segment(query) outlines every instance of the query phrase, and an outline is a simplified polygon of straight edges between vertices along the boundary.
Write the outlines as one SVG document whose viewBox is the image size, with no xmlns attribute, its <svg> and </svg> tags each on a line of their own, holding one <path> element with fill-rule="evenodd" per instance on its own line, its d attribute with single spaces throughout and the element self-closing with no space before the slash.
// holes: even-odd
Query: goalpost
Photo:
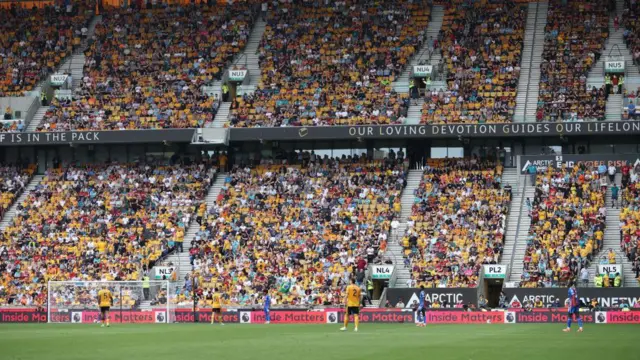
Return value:
<svg viewBox="0 0 640 360">
<path fill-rule="evenodd" d="M 97 298 L 98 291 L 104 288 L 109 289 L 113 296 L 113 303 L 110 309 L 109 319 L 112 324 L 125 323 L 175 323 L 175 313 L 177 285 L 168 281 L 150 280 L 147 288 L 142 281 L 48 281 L 47 316 L 49 323 L 94 323 L 99 322 L 100 314 Z"/>
</svg>

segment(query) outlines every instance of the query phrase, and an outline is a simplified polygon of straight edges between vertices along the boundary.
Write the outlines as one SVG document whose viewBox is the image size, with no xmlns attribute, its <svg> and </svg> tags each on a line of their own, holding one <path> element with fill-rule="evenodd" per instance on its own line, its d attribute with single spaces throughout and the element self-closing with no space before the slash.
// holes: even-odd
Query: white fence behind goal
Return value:
<svg viewBox="0 0 640 360">
<path fill-rule="evenodd" d="M 98 291 L 104 288 L 109 289 L 113 296 L 113 304 L 110 309 L 109 319 L 112 324 L 123 323 L 175 323 L 175 307 L 176 285 L 167 281 L 160 281 L 154 280 L 149 282 L 149 287 L 146 289 L 142 281 L 49 281 L 48 286 L 47 311 L 49 323 L 94 323 L 100 320 L 100 310 L 97 298 Z"/>
</svg>

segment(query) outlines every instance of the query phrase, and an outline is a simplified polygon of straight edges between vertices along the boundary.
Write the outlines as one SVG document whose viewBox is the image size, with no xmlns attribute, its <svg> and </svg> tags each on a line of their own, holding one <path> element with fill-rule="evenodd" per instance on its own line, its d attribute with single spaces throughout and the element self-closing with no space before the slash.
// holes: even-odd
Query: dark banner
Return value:
<svg viewBox="0 0 640 360">
<path fill-rule="evenodd" d="M 604 165 L 608 167 L 611 165 L 615 166 L 618 170 L 625 165 L 633 166 L 640 163 L 640 157 L 636 154 L 586 154 L 584 155 L 557 155 L 521 156 L 521 173 L 524 174 L 528 173 L 528 169 L 532 164 L 538 169 L 545 169 L 550 166 L 557 169 L 564 167 L 562 166 L 572 167 L 577 164 L 583 164 L 587 166 L 595 166 Z"/>
<path fill-rule="evenodd" d="M 430 303 L 437 301 L 441 304 L 446 303 L 451 307 L 461 301 L 465 304 L 471 303 L 476 304 L 478 291 L 477 289 L 465 288 L 429 288 L 424 290 L 426 297 L 425 299 Z M 405 304 L 405 308 L 412 308 L 418 303 L 420 290 L 419 288 L 389 288 L 387 291 L 387 299 L 394 308 L 401 300 Z"/>
<path fill-rule="evenodd" d="M 27 145 L 49 145 L 72 144 L 90 144 L 113 143 L 150 143 L 173 142 L 182 142 L 191 143 L 194 133 L 194 129 L 168 129 L 164 130 L 133 130 L 111 131 L 83 131 L 61 132 L 35 132 L 13 133 L 0 133 L 0 146 Z"/>
<path fill-rule="evenodd" d="M 625 135 L 640 134 L 640 121 L 612 121 L 608 122 L 540 123 L 477 124 L 421 125 L 320 126 L 312 127 L 260 128 L 231 128 L 230 133 L 230 141 L 287 140 L 305 139 L 312 140 L 347 139 L 415 138 L 446 138 L 469 137 L 512 137 L 516 136 L 531 137 L 578 135 Z"/>
<path fill-rule="evenodd" d="M 634 307 L 640 300 L 640 288 L 578 288 L 578 294 L 583 303 L 588 304 L 594 298 L 598 300 L 599 306 L 603 308 L 617 308 L 623 303 L 628 303 L 630 307 Z M 533 302 L 539 297 L 547 308 L 550 306 L 558 299 L 562 307 L 566 306 L 568 302 L 568 288 L 503 288 L 511 307 L 521 307 L 525 301 Z"/>
</svg>

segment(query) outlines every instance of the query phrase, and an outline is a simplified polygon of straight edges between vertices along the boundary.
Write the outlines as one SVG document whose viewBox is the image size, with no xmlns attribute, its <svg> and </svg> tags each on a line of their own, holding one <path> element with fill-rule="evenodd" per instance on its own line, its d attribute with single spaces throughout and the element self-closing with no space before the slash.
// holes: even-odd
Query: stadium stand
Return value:
<svg viewBox="0 0 640 360">
<path fill-rule="evenodd" d="M 338 2 L 291 4 L 282 4 L 267 18 L 267 26 L 260 49 L 260 64 L 262 79 L 255 94 L 236 98 L 231 108 L 230 126 L 241 127 L 379 124 L 394 124 L 403 123 L 408 107 L 408 94 L 397 94 L 391 87 L 392 83 L 424 40 L 431 8 L 423 1 L 416 2 L 408 1 L 365 3 L 350 0 Z"/>
<path fill-rule="evenodd" d="M 44 179 L 19 206 L 12 224 L 4 230 L 0 239 L 0 290 L 0 305 L 43 305 L 46 300 L 46 285 L 49 280 L 139 280 L 142 272 L 163 256 L 183 237 L 196 209 L 200 204 L 216 170 L 205 164 L 182 165 L 128 164 L 113 164 L 49 169 Z"/>
<path fill-rule="evenodd" d="M 406 173 L 402 159 L 374 161 L 361 157 L 334 159 L 311 156 L 309 161 L 300 161 L 297 165 L 265 164 L 254 167 L 236 167 L 229 173 L 215 205 L 209 208 L 201 229 L 196 235 L 190 253 L 197 283 L 204 289 L 220 288 L 229 303 L 238 304 L 251 304 L 255 296 L 265 289 L 278 289 L 275 303 L 294 305 L 339 304 L 341 300 L 340 292 L 358 265 L 358 259 L 366 257 L 368 247 L 374 248 L 380 257 L 384 251 L 391 221 L 400 211 L 400 194 L 405 183 Z M 177 299 L 178 303 L 189 304 L 191 297 L 191 281 L 187 281 L 184 290 Z"/>
<path fill-rule="evenodd" d="M 589 71 L 603 53 L 604 43 L 608 36 L 609 16 L 607 10 L 608 0 L 573 1 L 559 0 L 550 0 L 542 59 L 539 96 L 536 121 L 568 121 L 605 120 L 607 94 L 604 87 L 597 89 L 586 89 L 586 82 Z"/>
<path fill-rule="evenodd" d="M 468 2 L 459 0 L 451 2 L 447 6 L 441 32 L 441 49 L 444 66 L 447 70 L 446 89 L 432 89 L 426 92 L 421 121 L 425 123 L 502 123 L 511 121 L 516 107 L 516 94 L 520 70 L 521 51 L 523 46 L 524 28 L 526 21 L 526 7 L 513 2 Z"/>
<path fill-rule="evenodd" d="M 632 263 L 632 269 L 635 274 L 635 279 L 640 279 L 640 227 L 638 226 L 640 223 L 640 187 L 638 186 L 640 183 L 640 166 L 636 166 L 632 169 L 623 169 L 622 178 L 622 205 L 620 213 L 620 220 L 621 240 L 620 247 L 624 254 Z"/>
<path fill-rule="evenodd" d="M 103 14 L 102 23 L 96 27 L 96 39 L 86 52 L 84 75 L 80 88 L 75 91 L 72 100 L 52 100 L 50 108 L 39 127 L 39 131 L 56 131 L 98 129 L 146 129 L 202 127 L 213 120 L 221 100 L 204 94 L 200 87 L 222 78 L 225 67 L 244 46 L 248 38 L 253 19 L 250 6 L 244 2 L 225 6 L 192 5 L 188 6 L 167 6 L 143 10 L 131 10 L 111 9 Z"/>
<path fill-rule="evenodd" d="M 412 213 L 407 224 L 407 231 L 402 241 L 406 257 L 405 264 L 411 267 L 412 278 L 417 286 L 434 287 L 476 287 L 480 269 L 483 264 L 494 264 L 498 262 L 502 253 L 506 217 L 510 203 L 510 196 L 501 186 L 502 165 L 491 162 L 486 162 L 473 159 L 432 159 L 428 161 L 420 186 L 416 189 Z"/>
<path fill-rule="evenodd" d="M 14 202 L 20 194 L 25 188 L 30 179 L 33 175 L 35 171 L 35 166 L 31 165 L 26 167 L 20 166 L 4 166 L 0 167 L 0 217 L 4 216 L 4 215 L 7 210 Z"/>
<path fill-rule="evenodd" d="M 573 167 L 556 170 L 551 167 L 536 175 L 535 195 L 530 213 L 531 225 L 527 238 L 527 248 L 525 253 L 523 272 L 520 286 L 525 287 L 545 287 L 566 286 L 569 281 L 575 280 L 581 268 L 588 266 L 602 247 L 606 220 L 605 194 L 608 183 L 605 171 L 599 173 L 597 168 L 590 168 L 577 164 Z"/>
<path fill-rule="evenodd" d="M 0 24 L 0 97 L 17 96 L 22 96 L 25 92 L 30 91 L 47 75 L 53 72 L 58 65 L 80 44 L 80 29 L 88 24 L 90 16 L 82 6 L 73 8 L 72 13 L 67 13 L 65 9 L 59 6 L 40 9 L 27 9 L 19 7 L 12 7 L 7 10 L 2 10 L 3 18 Z"/>
<path fill-rule="evenodd" d="M 622 18 L 622 25 L 625 30 L 623 34 L 623 38 L 628 49 L 632 55 L 633 62 L 636 66 L 640 66 L 640 20 L 638 15 L 640 14 L 640 5 L 635 1 L 625 0 L 625 11 Z"/>
</svg>

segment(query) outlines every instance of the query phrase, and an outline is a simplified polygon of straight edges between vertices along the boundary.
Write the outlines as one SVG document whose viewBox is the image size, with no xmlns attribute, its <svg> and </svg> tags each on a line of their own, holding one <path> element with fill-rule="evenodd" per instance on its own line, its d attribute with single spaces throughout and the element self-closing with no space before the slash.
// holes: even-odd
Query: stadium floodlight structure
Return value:
<svg viewBox="0 0 640 360">
<path fill-rule="evenodd" d="M 147 288 L 143 281 L 48 281 L 47 316 L 49 323 L 94 323 L 100 320 L 100 311 L 97 298 L 98 291 L 104 288 L 109 289 L 113 296 L 113 303 L 110 309 L 109 317 L 112 324 L 123 323 L 175 323 L 175 309 L 177 284 L 164 280 L 150 280 Z"/>
</svg>

